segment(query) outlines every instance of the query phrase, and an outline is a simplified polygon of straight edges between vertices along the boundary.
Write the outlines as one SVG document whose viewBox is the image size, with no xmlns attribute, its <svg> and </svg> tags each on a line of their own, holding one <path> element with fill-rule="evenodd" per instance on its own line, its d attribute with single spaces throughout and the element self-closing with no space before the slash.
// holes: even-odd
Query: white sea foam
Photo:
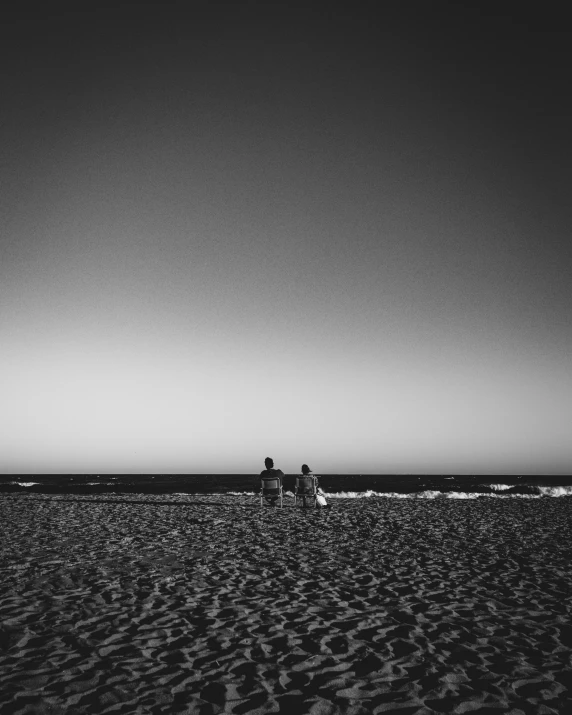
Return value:
<svg viewBox="0 0 572 715">
<path fill-rule="evenodd" d="M 542 496 L 558 497 L 565 496 L 572 496 L 572 486 L 559 486 L 555 487 L 537 487 L 541 493 Z"/>
<path fill-rule="evenodd" d="M 34 482 L 27 482 L 11 481 L 13 482 L 9 482 L 9 484 L 14 484 L 23 487 L 30 487 L 40 483 Z"/>
<path fill-rule="evenodd" d="M 428 490 L 421 492 L 408 493 L 394 492 L 376 492 L 368 489 L 366 492 L 348 492 L 326 493 L 326 497 L 331 498 L 356 499 L 368 498 L 372 497 L 385 498 L 412 499 L 425 499 L 446 498 L 453 493 L 449 493 L 433 490 Z"/>
<path fill-rule="evenodd" d="M 426 500 L 443 499 L 466 500 L 481 498 L 506 499 L 539 499 L 543 497 L 551 497 L 572 496 L 572 486 L 562 486 L 558 487 L 536 487 L 540 493 L 534 494 L 520 494 L 516 493 L 502 494 L 503 490 L 483 493 L 479 492 L 444 492 L 437 490 L 428 490 L 420 492 L 407 493 L 395 492 L 378 492 L 371 490 L 363 492 L 347 492 L 323 493 L 327 499 L 362 499 L 373 498 Z M 248 491 L 230 491 L 226 492 L 209 492 L 209 496 L 229 496 L 254 497 L 258 499 L 258 495 Z M 184 492 L 179 492 L 172 495 L 190 498 L 201 495 Z M 294 498 L 294 492 L 284 491 L 284 497 Z M 35 483 L 18 483 L 27 486 Z"/>
<path fill-rule="evenodd" d="M 504 491 L 508 490 L 512 488 L 512 485 L 502 484 L 486 484 L 487 487 L 495 491 Z"/>
<path fill-rule="evenodd" d="M 357 499 L 375 497 L 384 497 L 393 496 L 399 498 L 405 498 L 411 495 L 392 492 L 393 493 L 387 492 L 382 493 L 369 490 L 362 492 L 343 492 L 329 493 L 325 492 L 326 497 L 333 498 L 348 498 Z"/>
<path fill-rule="evenodd" d="M 364 492 L 354 492 L 324 493 L 327 498 L 359 499 L 372 497 L 402 499 L 427 499 L 431 500 L 438 499 L 446 499 L 465 500 L 481 498 L 480 497 L 501 499 L 522 498 L 528 499 L 535 498 L 541 498 L 541 494 L 505 494 L 493 492 L 486 493 L 474 492 L 444 492 L 433 490 L 425 490 L 427 491 L 410 493 L 388 492 L 382 493 L 370 491 Z M 567 489 L 571 489 L 568 487 L 561 487 L 557 488 L 545 488 L 555 490 L 555 494 L 546 492 L 544 496 L 563 496 L 566 494 L 560 492 L 556 493 L 556 490 Z M 569 491 L 565 493 L 572 496 L 572 492 Z"/>
<path fill-rule="evenodd" d="M 445 497 L 451 499 L 475 499 L 481 497 L 491 497 L 493 498 L 501 496 L 494 493 L 489 493 L 467 492 L 453 492 L 449 493 L 445 493 Z M 506 498 L 505 496 L 501 498 Z"/>
</svg>

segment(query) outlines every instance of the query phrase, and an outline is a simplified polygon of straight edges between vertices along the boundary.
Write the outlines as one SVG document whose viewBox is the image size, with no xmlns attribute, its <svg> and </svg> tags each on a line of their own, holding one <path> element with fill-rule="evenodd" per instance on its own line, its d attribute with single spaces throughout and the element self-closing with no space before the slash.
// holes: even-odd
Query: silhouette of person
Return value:
<svg viewBox="0 0 572 715">
<path fill-rule="evenodd" d="M 274 462 L 272 458 L 266 456 L 265 461 L 265 465 L 266 469 L 259 474 L 262 479 L 267 478 L 278 478 L 281 488 L 284 474 L 280 469 L 274 469 Z M 278 495 L 276 496 L 267 496 L 266 498 L 271 504 L 273 506 L 275 505 L 278 499 Z"/>
<path fill-rule="evenodd" d="M 318 476 L 313 475 L 312 471 L 306 463 L 301 466 L 301 476 L 312 476 L 315 480 L 317 491 L 318 496 L 316 500 L 318 507 L 332 508 L 327 504 L 324 493 L 319 486 Z M 303 502 L 304 506 L 307 506 L 307 497 L 303 497 Z"/>
</svg>

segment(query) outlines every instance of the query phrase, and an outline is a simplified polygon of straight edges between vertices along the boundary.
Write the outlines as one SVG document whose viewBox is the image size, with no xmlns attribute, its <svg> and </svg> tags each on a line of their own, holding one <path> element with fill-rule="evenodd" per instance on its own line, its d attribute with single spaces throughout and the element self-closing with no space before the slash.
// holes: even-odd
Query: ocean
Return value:
<svg viewBox="0 0 572 715">
<path fill-rule="evenodd" d="M 530 475 L 397 475 L 326 474 L 318 475 L 321 488 L 331 499 L 340 498 L 472 499 L 479 498 L 536 498 L 572 496 L 572 475 L 554 476 Z M 58 493 L 81 494 L 121 493 L 158 494 L 215 494 L 231 496 L 258 492 L 260 482 L 258 474 L 104 474 L 86 474 L 42 475 L 29 474 L 25 475 L 0 475 L 0 493 Z M 296 475 L 284 475 L 284 490 L 286 494 L 293 492 Z"/>
</svg>

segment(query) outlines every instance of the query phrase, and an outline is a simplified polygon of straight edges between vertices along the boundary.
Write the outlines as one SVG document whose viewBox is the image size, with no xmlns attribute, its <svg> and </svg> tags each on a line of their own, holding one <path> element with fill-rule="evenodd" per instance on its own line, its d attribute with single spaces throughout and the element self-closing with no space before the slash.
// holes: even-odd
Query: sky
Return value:
<svg viewBox="0 0 572 715">
<path fill-rule="evenodd" d="M 451 3 L 343 5 L 214 1 L 164 4 L 120 3 L 15 9 L 6 14 L 1 43 L 0 216 L 0 471 L 6 473 L 257 473 L 268 455 L 288 474 L 307 462 L 317 473 L 571 474 L 572 470 L 572 257 L 570 37 L 556 17 L 481 14 Z"/>
</svg>

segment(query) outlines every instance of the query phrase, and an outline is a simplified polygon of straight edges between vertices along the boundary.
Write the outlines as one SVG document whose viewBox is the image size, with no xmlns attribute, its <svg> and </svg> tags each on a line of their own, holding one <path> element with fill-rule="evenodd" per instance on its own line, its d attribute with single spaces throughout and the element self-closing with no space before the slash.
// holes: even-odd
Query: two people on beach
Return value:
<svg viewBox="0 0 572 715">
<path fill-rule="evenodd" d="M 260 478 L 278 478 L 280 485 L 282 489 L 284 474 L 280 469 L 274 469 L 274 462 L 272 458 L 268 457 L 265 460 L 265 469 L 260 474 Z M 330 508 L 326 501 L 324 493 L 318 484 L 318 478 L 313 475 L 311 470 L 306 463 L 301 466 L 301 476 L 312 476 L 316 481 L 317 493 L 316 500 L 318 507 L 323 507 Z M 267 501 L 273 506 L 275 506 L 279 496 L 268 496 Z M 306 501 L 304 497 L 304 506 Z"/>
</svg>

